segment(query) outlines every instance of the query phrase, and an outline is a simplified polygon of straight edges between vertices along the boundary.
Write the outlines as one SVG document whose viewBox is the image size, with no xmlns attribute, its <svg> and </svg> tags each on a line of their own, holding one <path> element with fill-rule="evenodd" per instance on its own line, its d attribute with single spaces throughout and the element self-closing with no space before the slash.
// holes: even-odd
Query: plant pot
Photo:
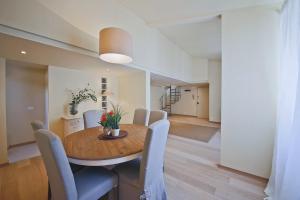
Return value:
<svg viewBox="0 0 300 200">
<path fill-rule="evenodd" d="M 103 134 L 107 135 L 111 135 L 112 133 L 112 129 L 109 127 L 103 127 Z"/>
<path fill-rule="evenodd" d="M 120 130 L 121 129 L 112 129 L 112 136 L 116 136 L 114 137 L 119 136 Z"/>
<path fill-rule="evenodd" d="M 70 105 L 70 114 L 72 115 L 76 115 L 78 112 L 78 104 L 72 103 Z"/>
</svg>

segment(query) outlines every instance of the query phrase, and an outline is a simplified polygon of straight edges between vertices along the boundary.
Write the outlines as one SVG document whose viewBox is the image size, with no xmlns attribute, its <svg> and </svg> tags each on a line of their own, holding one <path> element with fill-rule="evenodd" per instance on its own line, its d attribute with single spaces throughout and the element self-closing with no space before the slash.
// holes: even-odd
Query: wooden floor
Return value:
<svg viewBox="0 0 300 200">
<path fill-rule="evenodd" d="M 3 200 L 47 200 L 47 178 L 45 169 L 41 157 L 36 157 L 30 159 L 17 162 L 12 164 L 6 165 L 0 168 L 0 199 Z"/>
<path fill-rule="evenodd" d="M 167 187 L 169 199 L 174 200 L 253 200 L 261 200 L 265 197 L 263 191 L 266 185 L 266 180 L 261 179 L 218 167 L 220 154 L 219 149 L 211 147 L 207 144 L 190 140 L 184 140 L 177 136 L 173 137 L 169 137 L 166 153 L 165 164 L 165 171 Z"/>
<path fill-rule="evenodd" d="M 174 137 L 170 136 L 167 144 L 165 164 L 165 175 L 169 200 L 257 200 L 263 200 L 263 190 L 265 186 L 265 181 L 218 168 L 217 164 L 219 160 L 219 150 L 198 142 L 189 140 L 184 140 L 179 137 Z M 37 157 L 5 166 L 0 168 L 0 200 L 47 200 L 47 178 L 41 157 Z"/>
<path fill-rule="evenodd" d="M 193 116 L 179 115 L 173 114 L 167 118 L 171 121 L 182 123 L 185 123 L 190 124 L 204 126 L 218 128 L 220 128 L 221 124 L 219 123 L 211 122 L 207 120 L 209 119 L 198 118 Z"/>
</svg>

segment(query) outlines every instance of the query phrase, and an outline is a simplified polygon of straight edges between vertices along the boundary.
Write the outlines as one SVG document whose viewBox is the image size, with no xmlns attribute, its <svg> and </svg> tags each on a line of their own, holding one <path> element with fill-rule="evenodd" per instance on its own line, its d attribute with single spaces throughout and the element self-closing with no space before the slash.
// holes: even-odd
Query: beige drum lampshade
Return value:
<svg viewBox="0 0 300 200">
<path fill-rule="evenodd" d="M 119 28 L 111 27 L 107 28 L 105 28 L 100 31 L 99 36 L 99 57 L 103 60 L 110 63 L 114 63 L 123 64 L 132 62 L 132 40 L 130 34 L 126 31 Z"/>
</svg>

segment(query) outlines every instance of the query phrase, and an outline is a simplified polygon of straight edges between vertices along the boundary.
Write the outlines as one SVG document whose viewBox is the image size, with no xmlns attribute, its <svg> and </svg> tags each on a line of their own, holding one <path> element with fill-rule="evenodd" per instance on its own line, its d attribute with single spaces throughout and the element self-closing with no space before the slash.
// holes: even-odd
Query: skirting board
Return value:
<svg viewBox="0 0 300 200">
<path fill-rule="evenodd" d="M 0 164 L 0 168 L 6 166 L 10 164 L 7 162 Z"/>
<path fill-rule="evenodd" d="M 7 148 L 9 149 L 15 147 L 21 146 L 34 143 L 37 141 L 29 141 L 27 142 L 21 143 L 13 145 L 11 145 Z"/>
<path fill-rule="evenodd" d="M 238 174 L 245 176 L 247 176 L 255 179 L 261 182 L 263 182 L 267 183 L 269 180 L 269 179 L 262 177 L 251 174 L 244 172 L 234 169 L 218 164 L 217 166 L 222 169 Z"/>
</svg>

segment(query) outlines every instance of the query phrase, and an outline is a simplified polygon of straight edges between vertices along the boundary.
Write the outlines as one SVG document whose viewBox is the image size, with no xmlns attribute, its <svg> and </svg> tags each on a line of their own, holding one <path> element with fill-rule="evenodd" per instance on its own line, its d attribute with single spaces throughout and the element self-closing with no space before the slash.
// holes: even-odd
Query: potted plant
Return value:
<svg viewBox="0 0 300 200">
<path fill-rule="evenodd" d="M 103 127 L 103 133 L 106 135 L 110 135 L 111 133 L 111 127 L 109 127 L 109 122 L 108 124 L 107 115 L 109 115 L 105 112 L 101 115 L 100 120 L 98 123 Z"/>
<path fill-rule="evenodd" d="M 91 100 L 95 102 L 97 102 L 97 98 L 94 90 L 90 89 L 88 83 L 88 87 L 87 87 L 83 89 L 78 91 L 77 93 L 73 92 L 72 93 L 72 102 L 68 105 L 70 105 L 70 114 L 72 115 L 76 115 L 78 112 L 78 105 L 82 102 L 86 101 Z"/>
<path fill-rule="evenodd" d="M 112 109 L 111 111 L 107 113 L 103 113 L 103 114 L 101 117 L 99 124 L 103 126 L 103 129 L 104 133 L 109 135 L 111 131 L 112 136 L 119 136 L 120 129 L 119 124 L 121 119 L 124 114 L 122 111 L 120 106 L 118 105 L 116 105 L 116 106 L 112 104 Z"/>
</svg>

